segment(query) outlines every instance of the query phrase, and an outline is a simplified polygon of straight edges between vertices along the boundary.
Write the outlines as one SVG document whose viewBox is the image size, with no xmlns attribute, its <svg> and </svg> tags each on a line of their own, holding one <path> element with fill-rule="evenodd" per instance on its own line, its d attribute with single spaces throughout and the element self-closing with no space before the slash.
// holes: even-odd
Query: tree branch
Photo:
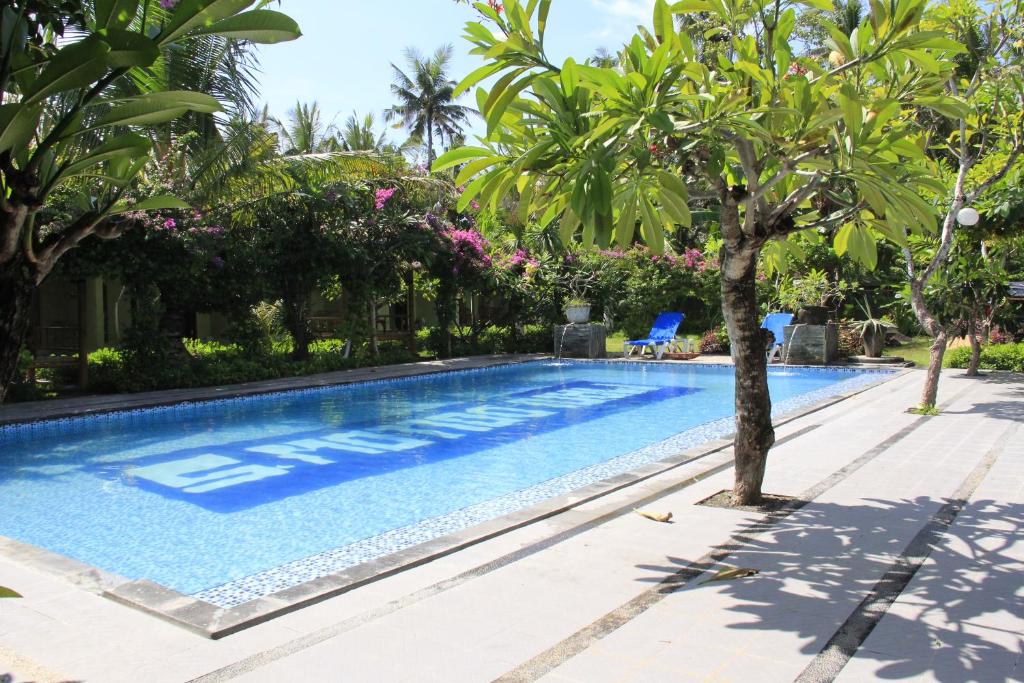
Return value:
<svg viewBox="0 0 1024 683">
<path fill-rule="evenodd" d="M 811 197 L 824 184 L 824 178 L 819 171 L 803 186 L 795 190 L 772 211 L 767 220 L 767 225 L 775 225 L 784 217 L 788 215 L 794 208 Z"/>
<path fill-rule="evenodd" d="M 764 183 L 759 186 L 756 192 L 752 193 L 755 197 L 759 198 L 765 196 L 770 189 L 787 177 L 795 172 L 798 165 L 804 161 L 815 156 L 819 150 L 810 150 L 790 159 L 785 160 L 781 170 L 774 176 Z M 811 173 L 812 177 L 816 173 Z"/>
<path fill-rule="evenodd" d="M 991 176 L 980 185 L 973 190 L 966 198 L 966 204 L 974 203 L 973 202 L 996 183 L 1006 176 L 1013 166 L 1024 150 L 1024 146 L 1019 141 L 1001 168 L 1001 169 Z"/>
<path fill-rule="evenodd" d="M 784 236 L 805 230 L 812 230 L 822 228 L 830 228 L 837 224 L 845 222 L 857 215 L 860 211 L 866 207 L 866 203 L 862 200 L 839 211 L 834 212 L 825 217 L 807 224 L 799 225 L 783 229 L 775 228 L 772 234 L 777 235 Z"/>
</svg>

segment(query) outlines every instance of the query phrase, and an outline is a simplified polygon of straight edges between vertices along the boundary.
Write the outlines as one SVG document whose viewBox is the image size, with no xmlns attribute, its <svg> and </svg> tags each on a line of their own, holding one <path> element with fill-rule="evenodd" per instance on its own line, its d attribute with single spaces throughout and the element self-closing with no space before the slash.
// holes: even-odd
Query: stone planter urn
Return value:
<svg viewBox="0 0 1024 683">
<path fill-rule="evenodd" d="M 591 307 L 589 303 L 573 303 L 566 306 L 565 311 L 567 321 L 571 324 L 583 324 L 588 322 L 590 317 L 590 311 Z"/>
<path fill-rule="evenodd" d="M 876 332 L 866 331 L 862 336 L 863 344 L 865 355 L 870 358 L 880 358 L 884 350 L 885 346 L 886 337 L 884 329 Z"/>
</svg>

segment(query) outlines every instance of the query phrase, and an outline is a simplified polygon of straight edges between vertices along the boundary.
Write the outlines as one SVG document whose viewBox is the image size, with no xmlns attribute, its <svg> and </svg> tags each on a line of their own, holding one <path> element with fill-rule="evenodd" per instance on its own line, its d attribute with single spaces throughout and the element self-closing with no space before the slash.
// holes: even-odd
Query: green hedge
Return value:
<svg viewBox="0 0 1024 683">
<path fill-rule="evenodd" d="M 469 328 L 453 329 L 452 340 L 452 355 L 456 357 L 486 354 L 517 353 L 551 353 L 553 343 L 553 333 L 551 328 L 543 325 L 527 325 L 522 332 L 514 338 L 507 327 L 490 326 L 481 331 L 474 346 Z M 442 337 L 440 327 L 422 328 L 417 331 L 417 349 L 439 357 L 444 355 Z"/>
<path fill-rule="evenodd" d="M 980 364 L 981 369 L 1024 372 L 1024 342 L 1014 344 L 995 344 L 984 346 L 981 351 Z M 955 368 L 967 368 L 970 360 L 971 352 L 970 347 L 959 347 L 949 352 L 948 356 L 948 366 Z"/>
<path fill-rule="evenodd" d="M 303 361 L 294 361 L 289 358 L 287 345 L 277 345 L 269 355 L 250 354 L 237 345 L 187 340 L 186 345 L 191 359 L 172 358 L 162 359 L 142 358 L 118 349 L 104 348 L 89 355 L 90 390 L 98 392 L 133 392 L 161 389 L 201 387 L 307 375 L 348 369 L 371 363 L 362 352 L 345 359 L 343 352 L 344 344 L 337 340 L 318 341 L 311 345 L 309 358 Z M 379 363 L 383 364 L 415 360 L 406 350 L 383 346 Z"/>
<path fill-rule="evenodd" d="M 379 356 L 374 358 L 366 344 L 355 347 L 348 358 L 343 357 L 344 343 L 338 340 L 317 341 L 311 344 L 309 358 L 303 361 L 292 361 L 290 343 L 275 343 L 269 355 L 248 352 L 238 345 L 194 340 L 185 340 L 189 356 L 185 358 L 135 353 L 113 348 L 101 349 L 89 355 L 89 390 L 101 393 L 127 393 L 162 389 L 203 387 L 308 375 L 368 366 L 396 364 L 421 360 L 398 342 L 384 342 L 379 345 Z M 551 352 L 551 329 L 539 326 L 529 326 L 514 340 L 508 328 L 488 327 L 482 331 L 474 348 L 469 342 L 469 331 L 465 328 L 453 337 L 453 353 L 458 356 L 480 354 Z M 417 348 L 431 354 L 442 356 L 440 331 L 436 328 L 418 330 Z"/>
</svg>

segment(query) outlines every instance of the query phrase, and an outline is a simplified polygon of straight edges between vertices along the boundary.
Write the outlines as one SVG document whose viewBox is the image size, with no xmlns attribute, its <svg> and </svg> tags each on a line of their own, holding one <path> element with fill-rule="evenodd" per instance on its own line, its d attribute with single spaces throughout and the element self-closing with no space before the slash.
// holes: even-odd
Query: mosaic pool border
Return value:
<svg viewBox="0 0 1024 683">
<path fill-rule="evenodd" d="M 229 608 L 378 559 L 526 508 L 544 501 L 628 472 L 730 434 L 734 427 L 734 419 L 730 417 L 708 422 L 637 450 L 506 495 L 446 514 L 393 530 L 338 548 L 323 552 L 191 594 L 196 598 L 223 608 Z M 773 418 L 780 418 L 833 397 L 873 386 L 891 377 L 892 371 L 858 371 L 856 376 L 781 402 L 773 407 Z M 581 363 L 592 361 L 559 361 Z"/>
</svg>

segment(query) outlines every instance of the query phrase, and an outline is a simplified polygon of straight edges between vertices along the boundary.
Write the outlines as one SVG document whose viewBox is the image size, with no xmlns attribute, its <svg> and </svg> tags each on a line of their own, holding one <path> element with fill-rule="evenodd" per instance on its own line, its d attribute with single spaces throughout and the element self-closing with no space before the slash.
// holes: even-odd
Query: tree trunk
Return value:
<svg viewBox="0 0 1024 683">
<path fill-rule="evenodd" d="M 427 162 L 426 166 L 428 174 L 432 170 L 432 166 L 434 159 L 433 132 L 432 119 L 428 112 L 427 121 Z"/>
<path fill-rule="evenodd" d="M 935 336 L 929 352 L 929 363 L 926 375 L 926 379 L 922 394 L 920 408 L 925 409 L 934 408 L 937 402 L 937 393 L 944 355 L 947 343 L 947 334 L 944 329 Z"/>
<path fill-rule="evenodd" d="M 732 355 L 735 365 L 735 409 L 736 435 L 734 444 L 735 474 L 733 505 L 755 505 L 761 502 L 768 451 L 774 445 L 775 435 L 771 418 L 771 401 L 768 388 L 765 342 L 758 318 L 756 294 L 756 269 L 759 247 L 724 246 L 721 253 L 721 289 L 723 301 L 723 311 L 732 346 Z"/>
<path fill-rule="evenodd" d="M 33 294 L 37 285 L 31 270 L 17 257 L 0 269 L 0 403 L 3 403 L 10 388 L 17 380 L 17 370 L 20 351 L 27 338 L 31 322 L 31 305 Z"/>
<path fill-rule="evenodd" d="M 977 318 L 973 315 L 969 318 L 968 325 L 968 334 L 971 350 L 971 355 L 967 371 L 967 376 L 975 377 L 979 376 L 981 346 L 979 338 L 980 332 Z"/>
<path fill-rule="evenodd" d="M 370 344 L 372 357 L 376 360 L 379 356 L 379 347 L 376 326 L 377 309 L 376 302 L 373 298 L 371 298 L 368 305 L 370 332 Z"/>
<path fill-rule="evenodd" d="M 186 334 L 186 313 L 179 309 L 169 302 L 165 302 L 159 321 L 159 333 L 164 339 L 169 358 L 172 362 L 181 363 L 191 362 L 192 358 L 184 344 L 184 338 Z"/>
<path fill-rule="evenodd" d="M 947 332 L 937 319 L 928 309 L 923 292 L 925 283 L 919 280 L 914 280 L 911 285 L 911 306 L 922 327 L 933 339 L 933 343 L 930 349 L 928 368 L 919 406 L 923 409 L 934 408 L 937 401 L 937 394 L 944 355 L 947 343 Z"/>
<path fill-rule="evenodd" d="M 309 346 L 310 340 L 306 296 L 286 296 L 284 302 L 284 322 L 293 340 L 292 360 L 301 361 L 309 358 Z"/>
</svg>

